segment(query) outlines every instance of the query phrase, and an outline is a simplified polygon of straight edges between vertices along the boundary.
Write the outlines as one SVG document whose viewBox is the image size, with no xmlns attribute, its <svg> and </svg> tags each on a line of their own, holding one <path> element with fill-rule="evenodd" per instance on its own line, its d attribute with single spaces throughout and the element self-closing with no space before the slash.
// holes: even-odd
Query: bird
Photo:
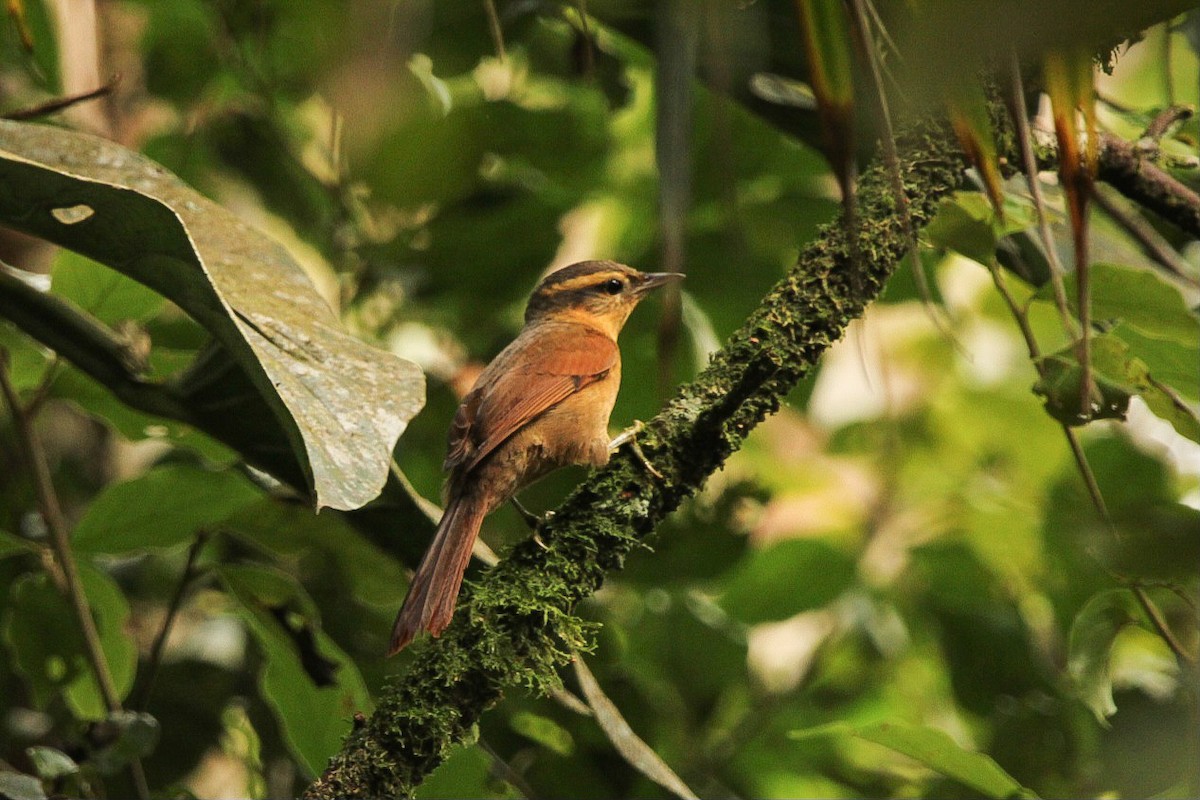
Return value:
<svg viewBox="0 0 1200 800">
<path fill-rule="evenodd" d="M 610 452 L 608 425 L 620 384 L 621 360 L 616 338 L 633 310 L 651 290 L 683 278 L 682 273 L 645 273 L 614 261 L 592 260 L 573 264 L 547 274 L 535 288 L 527 304 L 522 331 L 484 369 L 459 406 L 451 424 L 443 470 L 447 473 L 444 514 L 414 576 L 395 622 L 388 655 L 395 655 L 423 631 L 439 637 L 451 620 L 464 573 L 484 518 L 523 488 L 556 468 L 573 464 L 599 466 L 607 463 Z"/>
</svg>

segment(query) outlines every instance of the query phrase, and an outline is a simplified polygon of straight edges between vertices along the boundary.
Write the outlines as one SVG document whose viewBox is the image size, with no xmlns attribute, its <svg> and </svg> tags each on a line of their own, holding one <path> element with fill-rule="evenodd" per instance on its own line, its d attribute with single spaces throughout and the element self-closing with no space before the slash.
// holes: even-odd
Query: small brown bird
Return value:
<svg viewBox="0 0 1200 800">
<path fill-rule="evenodd" d="M 486 367 L 460 405 L 452 423 L 444 469 L 448 471 L 446 507 L 434 537 L 417 570 L 395 624 L 389 654 L 396 654 L 424 629 L 438 637 L 451 620 L 463 575 L 484 517 L 524 487 L 554 469 L 569 464 L 604 465 L 609 457 L 608 423 L 620 383 L 621 362 L 616 338 L 633 309 L 652 289 L 684 276 L 677 273 L 644 273 L 612 261 L 589 261 L 567 266 L 544 277 L 529 300 L 521 333 Z"/>
</svg>

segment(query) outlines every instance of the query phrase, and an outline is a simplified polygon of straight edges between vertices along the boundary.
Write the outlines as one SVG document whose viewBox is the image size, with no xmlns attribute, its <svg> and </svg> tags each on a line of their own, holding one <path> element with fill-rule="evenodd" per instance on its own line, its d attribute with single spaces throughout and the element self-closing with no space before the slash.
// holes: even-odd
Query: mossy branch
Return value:
<svg viewBox="0 0 1200 800">
<path fill-rule="evenodd" d="M 546 549 L 527 541 L 463 592 L 455 619 L 440 640 L 423 644 L 407 673 L 385 686 L 372 717 L 360 718 L 337 756 L 303 796 L 309 799 L 408 796 L 454 747 L 468 740 L 480 715 L 499 700 L 504 688 L 519 686 L 545 690 L 559 685 L 558 669 L 589 644 L 589 626 L 573 612 L 684 499 L 694 494 L 809 370 L 877 295 L 910 246 L 910 230 L 921 230 L 932 218 L 939 202 L 964 185 L 966 160 L 948 127 L 931 125 L 906 132 L 897 143 L 900 176 L 909 201 L 907 219 L 894 202 L 893 181 L 879 158 L 863 173 L 858 189 L 858 227 L 851 242 L 842 218 L 822 228 L 788 272 L 694 382 L 687 383 L 638 437 L 643 452 L 664 477 L 652 478 L 638 460 L 624 450 L 575 490 L 540 533 Z M 1166 216 L 1186 231 L 1200 230 L 1200 199 L 1179 190 L 1178 181 L 1163 181 L 1160 169 L 1123 147 L 1107 141 L 1099 175 L 1131 199 Z M 998 102 L 994 104 L 998 154 L 1009 164 L 1019 163 L 1017 145 Z M 1044 169 L 1058 166 L 1053 147 L 1038 153 Z"/>
<path fill-rule="evenodd" d="M 779 282 L 696 380 L 684 386 L 638 438 L 642 449 L 664 478 L 651 478 L 637 459 L 622 451 L 574 492 L 540 533 L 546 549 L 526 541 L 463 593 L 455 619 L 440 640 L 423 645 L 407 673 L 384 688 L 373 716 L 360 721 L 324 774 L 303 795 L 308 799 L 407 796 L 446 757 L 452 747 L 467 740 L 481 713 L 498 701 L 504 688 L 519 685 L 543 690 L 558 685 L 557 669 L 569 662 L 573 650 L 589 646 L 589 626 L 573 614 L 577 602 L 591 595 L 668 513 L 696 491 L 811 368 L 877 294 L 910 245 L 908 228 L 894 205 L 890 179 L 878 163 L 864 172 L 859 189 L 860 226 L 854 251 L 840 223 L 826 225 L 800 255 L 797 265 Z M 919 230 L 932 218 L 938 202 L 962 184 L 963 158 L 948 130 L 928 129 L 907 134 L 899 144 L 902 177 L 909 196 L 911 221 Z M 851 264 L 850 252 L 861 253 L 858 265 Z"/>
</svg>

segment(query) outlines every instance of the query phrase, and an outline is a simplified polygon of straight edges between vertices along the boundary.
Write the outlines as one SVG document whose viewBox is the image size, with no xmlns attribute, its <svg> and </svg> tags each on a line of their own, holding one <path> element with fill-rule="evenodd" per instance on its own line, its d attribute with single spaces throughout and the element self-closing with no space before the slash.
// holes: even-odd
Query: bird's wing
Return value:
<svg viewBox="0 0 1200 800">
<path fill-rule="evenodd" d="M 449 451 L 444 465 L 446 469 L 471 469 L 530 421 L 581 389 L 604 378 L 617 363 L 619 353 L 616 343 L 602 332 L 580 327 L 565 336 L 555 337 L 548 336 L 536 338 L 536 354 L 511 353 L 506 362 L 513 367 L 501 371 L 490 381 L 483 381 L 465 398 L 456 415 L 451 428 Z"/>
</svg>

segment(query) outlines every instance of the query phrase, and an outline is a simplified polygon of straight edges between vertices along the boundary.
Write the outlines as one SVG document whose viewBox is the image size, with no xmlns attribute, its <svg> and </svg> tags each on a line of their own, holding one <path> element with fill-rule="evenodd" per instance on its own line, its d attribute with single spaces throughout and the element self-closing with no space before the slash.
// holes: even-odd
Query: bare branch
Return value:
<svg viewBox="0 0 1200 800">
<path fill-rule="evenodd" d="M 120 81 L 121 76 L 117 74 L 111 77 L 109 81 L 95 89 L 78 94 L 56 98 L 37 105 L 0 114 L 0 119 L 15 121 L 22 121 L 35 119 L 53 114 L 87 101 L 107 96 L 113 91 Z"/>
</svg>

